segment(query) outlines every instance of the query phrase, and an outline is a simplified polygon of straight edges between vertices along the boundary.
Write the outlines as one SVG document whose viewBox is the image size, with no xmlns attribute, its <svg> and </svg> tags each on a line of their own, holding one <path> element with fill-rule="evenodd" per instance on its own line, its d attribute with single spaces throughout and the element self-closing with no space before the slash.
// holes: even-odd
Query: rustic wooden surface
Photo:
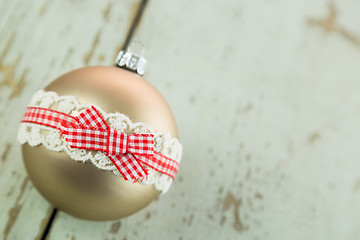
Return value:
<svg viewBox="0 0 360 240">
<path fill-rule="evenodd" d="M 175 114 L 184 148 L 183 162 L 176 181 L 168 193 L 136 215 L 115 222 L 89 222 L 74 218 L 60 211 L 52 222 L 47 239 L 274 239 L 359 239 L 360 205 L 360 42 L 360 2 L 355 0 L 336 1 L 286 0 L 262 1 L 185 1 L 149 0 L 145 6 L 140 23 L 132 37 L 145 43 L 149 65 L 146 77 L 167 99 Z M 3 239 L 41 239 L 53 209 L 36 191 L 26 176 L 15 137 L 19 120 L 31 95 L 60 74 L 85 65 L 110 64 L 118 49 L 123 46 L 141 1 L 84 1 L 27 1 L 23 0 L 11 1 L 0 0 L 0 123 L 3 127 L 0 143 L 0 233 Z"/>
</svg>

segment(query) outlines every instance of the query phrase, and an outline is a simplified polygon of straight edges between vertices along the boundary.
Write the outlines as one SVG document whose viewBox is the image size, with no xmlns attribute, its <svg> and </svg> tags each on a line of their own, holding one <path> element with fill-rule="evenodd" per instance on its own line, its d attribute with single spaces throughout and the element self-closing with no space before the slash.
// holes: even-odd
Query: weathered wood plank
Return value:
<svg viewBox="0 0 360 240">
<path fill-rule="evenodd" d="M 175 183 L 169 193 L 140 213 L 119 222 L 107 223 L 87 223 L 60 213 L 55 223 L 63 227 L 54 228 L 50 239 L 87 239 L 91 237 L 105 239 L 357 239 L 360 234 L 357 224 L 360 218 L 359 155 L 360 132 L 359 124 L 360 88 L 358 65 L 360 58 L 360 50 L 357 43 L 360 36 L 356 23 L 360 20 L 356 11 L 360 6 L 356 0 L 334 1 L 334 7 L 330 7 L 327 1 L 189 1 L 151 0 L 148 5 L 136 36 L 147 48 L 147 58 L 150 64 L 146 77 L 162 92 L 174 110 L 185 150 L 181 170 Z"/>
<path fill-rule="evenodd" d="M 0 169 L 0 229 L 1 239 L 24 239 L 25 235 L 28 239 L 35 239 L 40 237 L 48 218 L 47 212 L 50 208 L 49 204 L 43 199 L 39 195 L 33 188 L 26 175 L 21 159 L 20 149 L 16 141 L 16 135 L 18 123 L 28 97 L 24 94 L 24 90 L 32 77 L 28 70 L 28 66 L 23 60 L 22 56 L 27 54 L 28 39 L 24 37 L 32 31 L 29 27 L 33 21 L 31 13 L 27 13 L 29 7 L 35 11 L 40 8 L 42 2 L 38 1 L 30 7 L 28 2 L 22 1 L 2 1 L 0 11 L 0 32 L 1 36 L 0 47 L 0 125 L 3 126 L 0 141 L 0 150 L 1 154 Z"/>
<path fill-rule="evenodd" d="M 334 1 L 333 8 L 325 1 L 203 1 L 177 1 L 151 0 L 135 37 L 145 43 L 150 64 L 146 77 L 161 91 L 172 107 L 179 124 L 180 135 L 185 149 L 181 170 L 170 192 L 138 214 L 120 221 L 101 223 L 82 221 L 60 212 L 56 218 L 48 239 L 276 239 L 357 239 L 360 234 L 358 227 L 360 196 L 359 150 L 360 90 L 358 65 L 360 56 L 358 24 L 360 16 L 356 11 L 360 6 L 356 0 Z M 72 20 L 82 27 L 78 33 L 71 25 L 70 30 L 61 27 L 68 15 L 59 10 L 59 3 L 54 1 L 37 8 L 44 21 L 34 30 L 39 40 L 46 29 L 50 30 L 49 21 L 58 29 L 62 29 L 61 34 L 50 32 L 38 45 L 33 41 L 23 50 L 24 40 L 11 41 L 11 48 L 24 51 L 20 58 L 15 50 L 6 51 L 5 64 L 12 65 L 19 58 L 14 75 L 17 83 L 26 67 L 25 88 L 19 96 L 1 103 L 1 124 L 13 124 L 7 116 L 16 105 L 24 106 L 32 92 L 60 73 L 85 64 L 100 64 L 111 61 L 117 45 L 113 31 L 117 24 L 115 12 L 130 19 L 127 6 L 113 11 L 120 3 L 101 3 L 103 7 L 85 8 L 85 2 L 67 2 L 68 12 L 82 9 L 81 16 L 96 16 L 89 25 L 96 26 L 88 30 L 77 15 Z M 0 212 L 18 216 L 8 233 L 20 239 L 21 223 L 30 218 L 39 225 L 47 210 L 43 201 L 26 181 L 25 174 L 14 177 L 8 169 L 17 168 L 7 160 L 0 163 L 1 189 L 12 189 L 3 179 L 16 183 L 14 196 L 9 201 L 1 195 Z M 6 160 L 11 156 L 21 164 L 13 138 L 14 131 L 8 127 L 1 139 L 1 153 Z M 23 38 L 32 31 L 11 27 L 0 44 L 3 50 L 9 39 Z M 42 207 L 37 221 L 24 208 L 30 204 L 25 197 Z M 1 101 L 11 97 L 13 84 L 8 84 L 0 89 Z M 45 53 L 37 52 L 33 46 L 47 46 Z M 19 2 L 7 1 L 6 8 L 12 8 Z M 48 68 L 40 68 L 36 65 L 49 61 Z M 86 42 L 81 45 L 71 35 Z M 29 63 L 36 52 L 37 61 Z M 113 42 L 114 49 L 108 49 L 109 42 Z M 8 219 L 1 214 L 0 223 Z M 103 16 L 98 15 L 99 9 L 104 9 Z M 8 224 L 0 224 L 2 232 Z M 14 118 L 20 119 L 20 109 Z M 57 53 L 51 52 L 55 44 Z M 37 229 L 33 229 L 32 236 L 36 235 Z M 20 191 L 25 183 L 25 191 Z M 133 4 L 129 1 L 120 4 Z"/>
<path fill-rule="evenodd" d="M 139 1 L 123 1 L 119 3 L 112 0 L 106 1 L 19 1 L 0 1 L 0 123 L 2 132 L 0 142 L 0 239 L 36 239 L 40 238 L 52 212 L 52 207 L 38 193 L 28 179 L 21 160 L 20 146 L 16 143 L 16 136 L 18 124 L 29 100 L 34 91 L 43 87 L 56 77 L 68 71 L 85 65 L 102 64 L 111 64 L 117 51 L 124 42 L 131 23 L 131 19 L 136 11 Z"/>
<path fill-rule="evenodd" d="M 360 218 L 360 201 L 359 182 L 360 172 L 359 153 L 360 87 L 359 76 L 360 50 L 359 46 L 360 32 L 356 24 L 360 19 L 354 10 L 360 7 L 358 1 L 336 1 L 331 5 L 326 1 L 174 1 L 155 0 L 150 2 L 137 37 L 145 42 L 150 63 L 147 77 L 167 97 L 179 123 L 179 131 L 184 144 L 184 158 L 178 179 L 169 195 L 158 204 L 154 204 L 147 210 L 157 212 L 149 221 L 144 220 L 147 212 L 126 221 L 130 226 L 124 235 L 130 239 L 357 239 L 360 234 L 357 222 Z M 142 233 L 136 236 L 135 231 Z"/>
</svg>

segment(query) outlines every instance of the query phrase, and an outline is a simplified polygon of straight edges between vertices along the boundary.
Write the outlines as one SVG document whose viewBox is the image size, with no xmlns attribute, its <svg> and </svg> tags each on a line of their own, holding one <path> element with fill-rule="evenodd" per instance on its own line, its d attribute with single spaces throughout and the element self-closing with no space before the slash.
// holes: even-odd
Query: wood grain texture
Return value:
<svg viewBox="0 0 360 240">
<path fill-rule="evenodd" d="M 95 64 L 111 65 L 118 49 L 123 45 L 140 1 L 126 1 L 116 2 L 112 0 L 104 1 L 61 1 L 57 0 L 47 1 L 40 0 L 32 1 L 17 0 L 13 1 L 1 0 L 0 5 L 0 122 L 2 131 L 0 141 L 0 239 L 14 240 L 19 239 L 40 239 L 52 212 L 52 207 L 39 194 L 33 187 L 26 174 L 21 158 L 20 147 L 16 141 L 17 127 L 28 102 L 33 93 L 60 75 L 72 69 Z"/>
<path fill-rule="evenodd" d="M 359 184 L 359 123 L 360 89 L 358 65 L 360 61 L 360 48 L 347 36 L 360 37 L 356 23 L 360 16 L 353 11 L 360 6 L 356 1 L 335 1 L 331 4 L 327 1 L 177 1 L 151 0 L 148 5 L 135 38 L 144 42 L 149 62 L 146 78 L 156 86 L 169 102 L 179 123 L 179 133 L 184 146 L 184 156 L 180 172 L 170 192 L 139 214 L 123 220 L 116 236 L 108 235 L 108 239 L 357 239 L 360 234 L 358 227 L 360 199 Z M 326 21 L 332 11 L 336 11 L 335 25 L 351 34 L 345 35 L 343 30 L 328 31 L 320 24 L 309 24 L 310 19 Z M 111 223 L 102 229 L 110 229 Z"/>
<path fill-rule="evenodd" d="M 37 194 L 28 179 L 22 164 L 20 150 L 19 146 L 16 142 L 17 127 L 22 113 L 29 98 L 23 93 L 30 84 L 31 74 L 29 70 L 30 66 L 25 62 L 23 56 L 28 55 L 28 37 L 30 25 L 34 23 L 33 16 L 35 12 L 26 12 L 31 3 L 15 1 L 0 1 L 0 33 L 1 37 L 0 46 L 0 124 L 2 127 L 2 132 L 0 140 L 0 150 L 1 154 L 0 169 L 0 239 L 24 239 L 24 235 L 29 239 L 35 239 L 41 236 L 42 231 L 48 217 L 47 212 L 50 207 L 48 203 Z M 39 1 L 30 6 L 34 11 L 38 10 L 42 3 Z"/>
<path fill-rule="evenodd" d="M 77 219 L 61 212 L 57 214 L 48 239 L 241 239 L 358 239 L 360 212 L 360 147 L 360 81 L 359 63 L 360 59 L 359 2 L 355 0 L 337 1 L 304 1 L 286 0 L 264 1 L 185 1 L 150 0 L 134 37 L 146 45 L 149 68 L 145 76 L 167 99 L 178 121 L 180 137 L 184 146 L 184 155 L 179 174 L 170 191 L 141 212 L 123 220 L 111 222 L 90 222 Z M 74 68 L 89 64 L 106 64 L 111 62 L 125 37 L 125 32 L 139 5 L 139 1 L 68 1 L 0 1 L 0 57 L 1 61 L 0 76 L 0 123 L 6 127 L 0 141 L 0 231 L 10 239 L 35 238 L 51 212 L 49 206 L 31 186 L 21 165 L 19 148 L 15 141 L 16 125 L 32 93 L 58 75 Z"/>
</svg>

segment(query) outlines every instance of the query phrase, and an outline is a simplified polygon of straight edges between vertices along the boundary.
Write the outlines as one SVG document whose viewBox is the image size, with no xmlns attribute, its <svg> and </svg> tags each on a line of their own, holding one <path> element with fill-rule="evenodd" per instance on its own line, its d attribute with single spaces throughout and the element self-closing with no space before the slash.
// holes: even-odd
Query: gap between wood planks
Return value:
<svg viewBox="0 0 360 240">
<path fill-rule="evenodd" d="M 131 40 L 140 21 L 142 16 L 148 0 L 141 0 L 140 4 L 137 10 L 135 17 L 132 21 L 131 25 L 126 36 L 125 42 L 124 43 L 122 49 L 127 49 Z M 56 217 L 58 212 L 58 208 L 53 208 L 52 212 L 47 223 L 45 228 L 44 229 L 40 239 L 42 240 L 46 240 L 51 230 L 51 228 Z"/>
<path fill-rule="evenodd" d="M 148 1 L 149 0 L 141 0 L 141 2 L 138 9 L 134 19 L 127 34 L 126 39 L 123 45 L 123 48 L 121 49 L 127 49 L 132 38 L 139 23 L 140 23 L 141 19 L 142 16 L 145 8 Z"/>
</svg>

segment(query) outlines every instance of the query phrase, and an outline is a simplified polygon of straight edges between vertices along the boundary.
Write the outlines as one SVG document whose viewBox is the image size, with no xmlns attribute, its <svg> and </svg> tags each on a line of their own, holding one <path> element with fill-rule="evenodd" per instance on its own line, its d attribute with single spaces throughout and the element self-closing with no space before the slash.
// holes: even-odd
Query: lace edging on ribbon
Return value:
<svg viewBox="0 0 360 240">
<path fill-rule="evenodd" d="M 50 150 L 59 152 L 64 151 L 74 160 L 79 161 L 89 161 L 98 168 L 104 170 L 111 171 L 116 175 L 120 175 L 116 168 L 103 152 L 97 152 L 80 149 L 71 149 L 61 139 L 60 135 L 57 130 L 45 126 L 28 123 L 22 123 L 18 133 L 18 139 L 21 144 L 27 143 L 32 146 L 42 145 Z M 155 132 L 144 123 L 132 123 L 128 117 L 120 113 L 106 113 L 97 107 L 104 118 L 112 128 L 122 131 L 126 130 L 135 133 L 151 133 L 155 135 L 155 142 L 154 149 L 168 157 L 180 162 L 182 151 L 181 145 L 177 139 L 172 138 L 169 134 L 162 132 Z M 69 114 L 82 111 L 91 105 L 81 105 L 76 98 L 72 96 L 59 96 L 54 92 L 47 92 L 43 90 L 39 90 L 35 94 L 30 102 L 29 106 L 51 108 Z M 173 180 L 168 176 L 160 173 L 148 167 L 149 174 L 147 178 L 141 183 L 146 184 L 153 184 L 156 189 L 164 193 L 168 190 Z"/>
</svg>

